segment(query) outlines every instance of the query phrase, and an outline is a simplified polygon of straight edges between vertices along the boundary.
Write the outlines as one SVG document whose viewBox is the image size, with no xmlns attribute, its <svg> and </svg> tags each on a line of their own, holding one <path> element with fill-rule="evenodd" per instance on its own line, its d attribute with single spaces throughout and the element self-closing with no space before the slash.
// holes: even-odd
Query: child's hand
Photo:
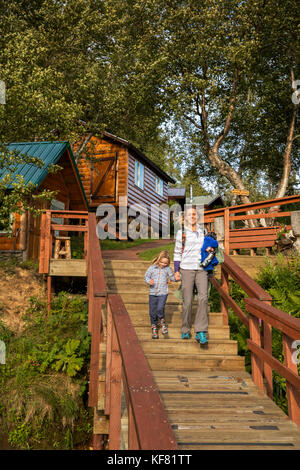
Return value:
<svg viewBox="0 0 300 470">
<path fill-rule="evenodd" d="M 152 278 L 149 283 L 151 287 L 153 284 L 154 286 L 154 281 Z"/>
<path fill-rule="evenodd" d="M 180 281 L 180 273 L 179 272 L 175 272 L 174 275 L 176 281 Z"/>
</svg>

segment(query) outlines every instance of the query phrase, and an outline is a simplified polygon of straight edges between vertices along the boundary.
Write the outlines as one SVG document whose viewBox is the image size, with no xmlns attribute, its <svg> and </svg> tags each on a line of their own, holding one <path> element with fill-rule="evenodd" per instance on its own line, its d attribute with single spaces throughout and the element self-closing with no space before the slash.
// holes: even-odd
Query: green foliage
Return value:
<svg viewBox="0 0 300 470">
<path fill-rule="evenodd" d="M 294 287 L 300 285 L 300 259 L 298 255 L 288 258 L 283 257 L 283 255 L 278 255 L 275 262 L 270 261 L 270 259 L 266 258 L 265 266 L 260 268 L 257 278 L 258 282 L 272 297 L 272 305 L 300 319 L 300 292 Z"/>
<path fill-rule="evenodd" d="M 289 258 L 278 255 L 274 262 L 266 256 L 265 264 L 260 267 L 256 280 L 258 284 L 272 296 L 272 305 L 277 308 L 297 318 L 300 318 L 300 298 L 299 289 L 294 287 L 300 285 L 300 260 L 299 256 L 293 256 Z M 251 374 L 251 355 L 247 347 L 247 340 L 249 337 L 249 332 L 231 309 L 229 309 L 229 315 L 230 337 L 238 342 L 238 353 L 245 357 L 245 366 L 247 371 Z M 287 399 L 286 394 L 286 380 L 279 375 L 276 371 L 273 371 L 273 398 L 277 405 L 286 413 L 288 413 Z M 272 353 L 275 358 L 282 362 L 284 362 L 282 338 L 282 333 L 275 328 L 272 328 Z M 230 295 L 247 316 L 243 299 L 247 296 L 235 281 L 230 281 Z M 220 311 L 220 297 L 216 290 L 212 287 L 210 295 L 210 303 L 211 311 Z M 300 368 L 298 365 L 298 370 L 300 374 Z"/>
<path fill-rule="evenodd" d="M 6 364 L 0 367 L 0 409 L 2 420 L 2 432 L 6 432 L 10 446 L 19 449 L 72 449 L 89 438 L 92 429 L 90 411 L 85 408 L 87 377 L 90 354 L 90 338 L 87 328 L 87 302 L 85 297 L 60 292 L 54 300 L 52 309 L 48 317 L 45 303 L 38 301 L 34 296 L 30 300 L 30 305 L 24 316 L 25 327 L 21 334 L 15 335 L 0 322 L 0 339 L 6 343 Z"/>
</svg>

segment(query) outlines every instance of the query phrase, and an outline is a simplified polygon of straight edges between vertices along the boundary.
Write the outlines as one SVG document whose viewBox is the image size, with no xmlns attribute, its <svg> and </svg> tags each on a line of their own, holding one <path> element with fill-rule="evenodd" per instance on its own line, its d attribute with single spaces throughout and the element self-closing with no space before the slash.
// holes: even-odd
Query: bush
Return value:
<svg viewBox="0 0 300 470">
<path fill-rule="evenodd" d="M 0 323 L 0 337 L 6 344 L 6 364 L 0 366 L 0 418 L 2 432 L 7 435 L 10 446 L 19 449 L 70 449 L 91 437 L 92 427 L 92 416 L 86 405 L 86 389 L 90 350 L 90 337 L 87 330 L 87 315 L 88 311 L 86 298 L 78 295 L 72 296 L 62 291 L 54 300 L 51 312 L 47 317 L 46 305 L 33 298 L 24 318 L 26 328 L 17 337 Z"/>
</svg>

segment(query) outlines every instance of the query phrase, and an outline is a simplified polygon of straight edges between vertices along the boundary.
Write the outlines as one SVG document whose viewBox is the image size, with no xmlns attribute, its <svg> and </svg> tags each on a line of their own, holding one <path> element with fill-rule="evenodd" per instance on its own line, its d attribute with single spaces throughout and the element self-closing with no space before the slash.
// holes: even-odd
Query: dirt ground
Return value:
<svg viewBox="0 0 300 470">
<path fill-rule="evenodd" d="M 16 267 L 13 274 L 7 273 L 0 267 L 0 319 L 3 323 L 6 326 L 17 334 L 21 332 L 24 326 L 22 318 L 26 310 L 30 305 L 30 297 L 34 296 L 41 300 L 45 300 L 45 293 L 42 281 L 33 271 Z"/>
</svg>

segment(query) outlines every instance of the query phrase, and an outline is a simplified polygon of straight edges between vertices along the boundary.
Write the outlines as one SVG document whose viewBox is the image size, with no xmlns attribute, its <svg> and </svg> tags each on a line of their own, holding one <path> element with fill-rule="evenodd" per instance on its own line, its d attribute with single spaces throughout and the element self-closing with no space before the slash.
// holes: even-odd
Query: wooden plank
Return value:
<svg viewBox="0 0 300 470">
<path fill-rule="evenodd" d="M 287 381 L 286 386 L 287 396 L 289 415 L 294 422 L 300 427 L 300 379 L 297 386 Z M 296 362 L 292 358 L 293 351 L 292 344 L 292 340 L 284 334 L 283 336 L 283 346 L 284 362 L 286 367 L 298 376 L 298 368 Z"/>
<path fill-rule="evenodd" d="M 87 274 L 87 264 L 86 259 L 51 259 L 49 265 L 49 273 L 53 276 L 64 276 L 81 277 L 85 277 Z"/>
<path fill-rule="evenodd" d="M 257 299 L 253 298 L 246 298 L 245 301 L 246 308 L 248 312 L 254 315 L 278 329 L 288 336 L 296 340 L 300 338 L 300 319 L 294 317 L 276 308 L 271 305 L 261 302 Z"/>
<path fill-rule="evenodd" d="M 69 225 L 55 224 L 51 224 L 51 229 L 54 231 L 64 231 L 81 232 L 85 232 L 87 231 L 87 227 L 86 226 L 74 225 Z"/>
<path fill-rule="evenodd" d="M 46 211 L 45 222 L 45 229 L 44 227 L 45 233 L 44 231 L 45 236 L 44 251 L 44 255 L 43 259 L 44 259 L 43 267 L 44 273 L 48 273 L 49 271 L 49 262 L 51 255 L 50 256 L 51 246 L 51 238 L 50 234 L 51 218 L 49 211 Z"/>
<path fill-rule="evenodd" d="M 98 400 L 98 384 L 99 362 L 99 352 L 101 336 L 101 326 L 102 308 L 104 301 L 102 298 L 95 298 L 93 301 L 92 324 L 91 329 L 92 334 L 91 337 L 91 352 L 90 363 L 89 386 L 89 392 L 88 403 L 90 407 L 96 407 Z"/>
<path fill-rule="evenodd" d="M 142 449 L 177 449 L 177 445 L 175 440 L 174 435 L 168 420 L 149 366 L 132 325 L 128 314 L 120 296 L 112 294 L 108 296 L 110 303 L 121 352 L 124 370 L 127 382 L 130 388 L 129 393 L 140 443 Z M 154 434 L 150 429 L 160 429 L 159 436 Z M 151 428 L 145 425 L 145 423 L 151 423 Z"/>
<path fill-rule="evenodd" d="M 258 248 L 262 248 L 271 247 L 275 246 L 275 241 L 271 241 L 259 242 L 252 240 L 254 241 L 242 242 L 234 242 L 230 243 L 230 249 L 243 249 Z"/>
<path fill-rule="evenodd" d="M 236 213 L 245 212 L 253 210 L 258 210 L 264 208 L 289 204 L 300 202 L 300 195 L 295 195 L 291 196 L 288 196 L 281 198 L 255 202 L 254 203 L 238 205 L 229 207 L 230 213 Z M 208 216 L 223 216 L 224 208 L 221 209 L 216 209 L 204 212 Z M 263 219 L 263 213 L 261 217 Z"/>
<path fill-rule="evenodd" d="M 111 383 L 110 388 L 110 399 L 112 406 L 110 406 L 110 414 L 109 437 L 109 450 L 116 450 L 120 449 L 121 423 L 121 385 L 122 365 L 122 361 L 119 344 L 115 328 L 113 325 L 112 330 L 112 339 L 111 344 L 112 348 L 111 353 L 111 375 L 110 379 Z"/>
<path fill-rule="evenodd" d="M 75 211 L 69 212 L 71 211 L 56 211 L 52 210 L 50 211 L 51 215 L 51 218 L 58 218 L 77 219 L 88 219 L 88 213 L 86 212 L 79 211 L 75 213 L 73 212 Z"/>
<path fill-rule="evenodd" d="M 264 235 L 256 234 L 252 236 L 248 236 L 246 233 L 245 235 L 241 234 L 237 235 L 238 234 L 232 235 L 230 233 L 229 241 L 230 245 L 238 243 L 249 243 L 249 247 L 252 243 L 258 243 L 256 242 L 263 243 L 273 241 L 273 242 L 277 239 L 277 235 L 275 234 Z"/>
<path fill-rule="evenodd" d="M 263 350 L 252 341 L 248 339 L 247 341 L 247 345 L 250 350 L 255 353 L 257 357 L 268 362 L 271 367 L 275 370 L 283 377 L 287 380 L 298 390 L 300 389 L 300 377 L 293 372 L 282 364 L 281 362 L 276 359 L 270 354 Z"/>
<path fill-rule="evenodd" d="M 227 255 L 224 252 L 224 262 L 222 266 L 230 275 L 241 287 L 249 296 L 262 300 L 271 301 L 272 297 L 266 292 L 241 268 Z"/>
<path fill-rule="evenodd" d="M 261 219 L 272 218 L 287 217 L 291 215 L 291 214 L 290 210 L 289 212 L 279 212 L 265 213 L 255 214 L 236 216 L 230 216 L 230 221 L 235 220 L 242 220 Z"/>
<path fill-rule="evenodd" d="M 255 354 L 251 354 L 252 375 L 254 383 L 257 385 L 260 390 L 263 390 L 263 364 L 260 357 Z M 257 348 L 261 348 L 261 344 L 260 329 L 259 321 L 255 316 L 250 315 L 249 320 L 249 328 L 251 343 L 254 343 Z"/>
<path fill-rule="evenodd" d="M 46 264 L 45 239 L 47 235 L 46 228 L 46 214 L 42 212 L 41 221 L 41 238 L 40 243 L 39 264 L 39 274 L 48 273 L 48 270 Z"/>
<path fill-rule="evenodd" d="M 249 322 L 248 318 L 241 309 L 231 297 L 229 296 L 228 291 L 224 291 L 222 287 L 215 278 L 211 278 L 210 281 L 215 288 L 217 289 L 221 296 L 221 297 L 226 304 L 233 309 L 233 310 L 246 327 L 249 329 Z"/>
</svg>

